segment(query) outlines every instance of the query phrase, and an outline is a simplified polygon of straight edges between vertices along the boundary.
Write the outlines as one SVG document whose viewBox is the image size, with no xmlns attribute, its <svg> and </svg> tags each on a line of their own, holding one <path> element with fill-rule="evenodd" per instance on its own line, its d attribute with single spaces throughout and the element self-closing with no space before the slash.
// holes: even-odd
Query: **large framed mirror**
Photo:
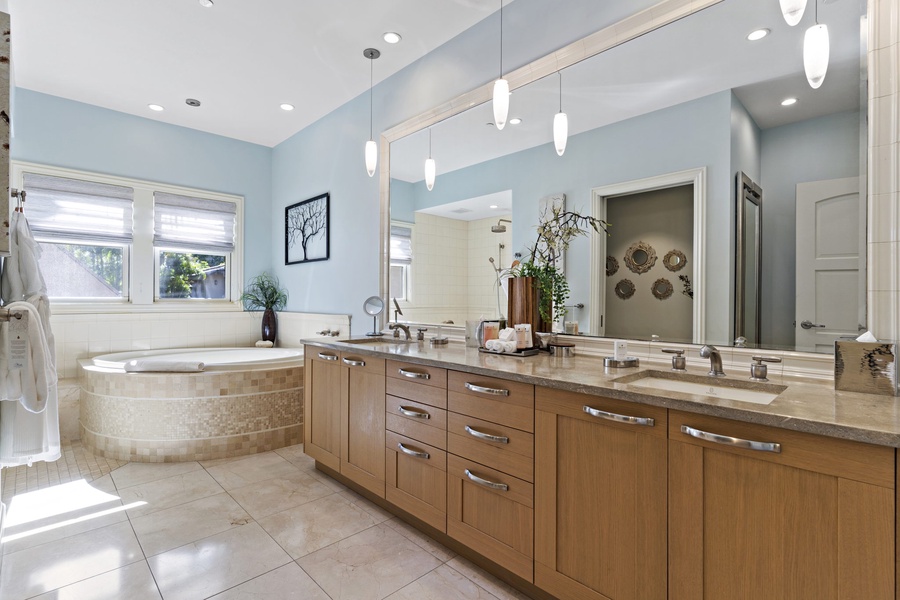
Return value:
<svg viewBox="0 0 900 600">
<path fill-rule="evenodd" d="M 857 177 L 859 202 L 864 209 L 866 161 L 865 41 L 860 21 L 867 15 L 864 0 L 822 3 L 818 18 L 828 24 L 833 47 L 826 82 L 818 91 L 809 88 L 802 69 L 802 29 L 785 25 L 776 1 L 710 0 L 684 18 L 683 2 L 662 2 L 654 8 L 655 22 L 639 15 L 509 74 L 512 90 L 510 115 L 522 121 L 499 132 L 493 127 L 488 84 L 385 132 L 382 147 L 382 192 L 389 200 L 384 217 L 384 289 L 403 296 L 403 312 L 412 322 L 463 324 L 467 319 L 496 318 L 507 310 L 501 274 L 534 241 L 540 197 L 565 193 L 568 209 L 596 216 L 592 191 L 687 172 L 703 174 L 677 185 L 692 185 L 683 238 L 653 237 L 655 231 L 634 234 L 664 252 L 677 247 L 685 258 L 659 260 L 645 273 L 631 275 L 638 289 L 648 289 L 659 277 L 668 277 L 682 260 L 686 266 L 673 280 L 675 291 L 664 303 L 647 294 L 650 304 L 620 303 L 642 311 L 643 318 L 615 317 L 647 326 L 626 332 L 629 338 L 731 345 L 740 333 L 758 347 L 828 351 L 827 339 L 811 348 L 799 342 L 795 322 L 801 268 L 793 259 L 797 251 L 797 185 Z M 575 240 L 565 257 L 571 307 L 565 321 L 577 321 L 579 331 L 603 335 L 611 315 L 598 298 L 615 297 L 616 277 L 607 278 L 608 255 L 624 266 L 626 257 L 595 249 L 589 236 Z M 756 280 L 747 280 L 737 269 L 736 227 L 739 213 L 744 223 L 757 218 Z M 767 212 L 752 214 L 737 210 L 736 174 L 745 173 L 765 191 Z M 569 141 L 564 156 L 557 156 L 552 143 L 552 121 L 561 101 L 557 69 L 562 69 L 562 105 L 569 118 Z M 389 260 L 390 224 L 411 230 L 411 259 L 401 264 Z M 423 166 L 427 154 L 429 129 L 438 173 L 433 191 L 425 188 Z M 665 318 L 680 305 L 687 328 L 664 330 Z M 853 285 L 865 294 L 865 257 L 862 252 Z M 770 35 L 754 43 L 746 38 L 752 29 L 770 28 Z M 749 294 L 757 297 L 751 316 L 739 302 Z M 865 323 L 858 306 L 844 320 Z M 632 208 L 633 220 L 640 226 L 641 208 Z M 614 31 L 633 32 L 623 44 Z M 781 106 L 789 96 L 799 100 L 791 106 Z M 738 277 L 744 290 L 735 294 Z M 609 241 L 617 234 L 614 221 Z"/>
</svg>

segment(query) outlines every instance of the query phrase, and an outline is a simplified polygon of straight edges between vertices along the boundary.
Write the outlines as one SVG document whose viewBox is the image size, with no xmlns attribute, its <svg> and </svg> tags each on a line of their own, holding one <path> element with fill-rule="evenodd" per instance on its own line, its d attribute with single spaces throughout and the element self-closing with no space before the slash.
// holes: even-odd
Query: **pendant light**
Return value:
<svg viewBox="0 0 900 600">
<path fill-rule="evenodd" d="M 432 134 L 430 126 L 429 129 L 429 155 L 425 162 L 425 181 L 427 190 L 431 191 L 434 186 L 436 175 L 436 165 L 431 155 L 431 148 Z"/>
<path fill-rule="evenodd" d="M 364 56 L 370 60 L 370 137 L 365 146 L 365 159 L 367 172 L 370 178 L 374 175 L 376 169 L 378 149 L 374 140 L 373 125 L 373 100 L 372 96 L 373 84 L 373 70 L 374 60 L 380 57 L 380 51 L 373 48 L 369 48 L 364 51 Z"/>
<path fill-rule="evenodd" d="M 779 0 L 781 10 L 785 20 L 789 26 L 794 26 L 798 24 L 802 18 L 808 0 Z"/>
<path fill-rule="evenodd" d="M 828 68 L 830 48 L 828 29 L 826 25 L 818 23 L 816 2 L 816 24 L 805 31 L 803 50 L 803 60 L 805 73 L 810 86 L 814 89 L 818 89 L 822 85 Z"/>
<path fill-rule="evenodd" d="M 494 122 L 499 131 L 505 127 L 509 110 L 509 84 L 507 80 L 503 78 L 502 59 L 503 31 L 503 22 L 502 18 L 503 0 L 501 0 L 500 5 L 500 78 L 494 82 L 492 101 L 494 117 Z"/>
<path fill-rule="evenodd" d="M 568 132 L 568 122 L 567 115 L 562 110 L 562 94 L 561 71 L 558 71 L 559 79 L 559 112 L 555 115 L 553 123 L 553 138 L 557 154 L 561 156 L 564 154 L 567 142 Z"/>
</svg>

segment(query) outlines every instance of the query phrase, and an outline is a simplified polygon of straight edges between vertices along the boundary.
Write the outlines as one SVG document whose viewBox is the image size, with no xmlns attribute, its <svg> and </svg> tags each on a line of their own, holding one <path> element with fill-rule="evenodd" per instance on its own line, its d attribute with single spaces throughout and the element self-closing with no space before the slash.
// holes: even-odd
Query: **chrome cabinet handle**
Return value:
<svg viewBox="0 0 900 600">
<path fill-rule="evenodd" d="M 430 458 L 430 454 L 426 452 L 422 452 L 414 450 L 408 448 L 402 443 L 398 443 L 399 450 L 408 455 L 413 456 L 419 458 L 428 459 Z"/>
<path fill-rule="evenodd" d="M 474 437 L 480 439 L 487 441 L 498 443 L 507 444 L 509 443 L 509 438 L 505 436 L 497 436 L 478 431 L 467 425 L 465 427 L 465 431 Z"/>
<path fill-rule="evenodd" d="M 491 489 L 502 491 L 508 491 L 508 485 L 494 482 L 481 478 L 474 474 L 466 468 L 464 472 L 469 479 L 475 483 Z"/>
<path fill-rule="evenodd" d="M 365 366 L 365 361 L 360 360 L 356 360 L 345 358 L 343 360 L 344 365 L 345 364 L 351 366 L 361 367 Z"/>
<path fill-rule="evenodd" d="M 655 426 L 655 420 L 652 418 L 644 418 L 618 414 L 597 409 L 584 405 L 582 411 L 594 417 L 616 422 L 635 425 L 652 427 Z"/>
<path fill-rule="evenodd" d="M 430 374 L 426 373 L 422 373 L 411 371 L 401 368 L 398 370 L 400 375 L 410 378 L 417 379 L 430 380 Z"/>
<path fill-rule="evenodd" d="M 323 360 L 330 361 L 338 361 L 338 356 L 324 353 L 319 352 L 321 353 L 318 353 L 318 357 Z"/>
<path fill-rule="evenodd" d="M 398 412 L 406 416 L 421 419 L 430 419 L 430 414 L 426 412 L 415 411 L 403 406 L 398 406 Z"/>
<path fill-rule="evenodd" d="M 719 444 L 746 449 L 758 451 L 777 453 L 781 453 L 781 444 L 772 442 L 761 442 L 749 440 L 712 433 L 704 431 L 684 425 L 681 425 L 681 432 L 690 436 L 699 439 Z"/>
<path fill-rule="evenodd" d="M 504 389 L 490 388 L 473 384 L 468 382 L 465 383 L 465 388 L 471 391 L 481 393 L 492 395 L 505 396 L 509 396 L 509 390 Z"/>
</svg>

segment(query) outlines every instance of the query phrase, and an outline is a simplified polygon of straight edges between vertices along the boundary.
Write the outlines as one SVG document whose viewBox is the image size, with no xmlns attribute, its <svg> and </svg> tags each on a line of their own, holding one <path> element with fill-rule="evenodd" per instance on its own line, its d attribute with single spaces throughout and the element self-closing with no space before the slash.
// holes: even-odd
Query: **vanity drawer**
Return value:
<svg viewBox="0 0 900 600">
<path fill-rule="evenodd" d="M 389 431 L 385 438 L 386 480 L 386 500 L 443 532 L 446 532 L 446 491 L 447 479 L 446 472 L 447 456 L 445 451 Z"/>
<path fill-rule="evenodd" d="M 536 410 L 552 413 L 584 421 L 598 423 L 626 431 L 639 431 L 644 434 L 665 438 L 668 434 L 667 424 L 668 420 L 668 412 L 665 408 L 635 403 L 598 396 L 554 389 L 538 386 L 535 391 L 536 401 Z M 592 415 L 585 411 L 585 407 L 603 412 Z"/>
<path fill-rule="evenodd" d="M 448 420 L 448 450 L 453 454 L 470 459 L 529 482 L 534 482 L 534 435 L 506 426 L 464 415 L 450 413 Z"/>
<path fill-rule="evenodd" d="M 386 361 L 386 375 L 391 378 L 395 378 L 404 381 L 410 381 L 424 385 L 444 389 L 447 387 L 447 369 L 424 365 L 403 362 L 390 359 Z"/>
<path fill-rule="evenodd" d="M 386 400 L 386 429 L 432 445 L 442 449 L 446 449 L 446 439 L 447 411 L 414 401 L 387 395 Z M 428 418 L 412 416 L 414 415 L 427 415 Z"/>
<path fill-rule="evenodd" d="M 386 392 L 391 395 L 398 397 L 417 401 L 432 406 L 443 409 L 447 409 L 447 392 L 446 387 L 437 387 L 415 380 L 388 376 L 386 379 Z M 388 366 L 388 373 L 398 371 Z"/>
<path fill-rule="evenodd" d="M 340 365 L 352 368 L 375 375 L 384 375 L 385 371 L 385 360 L 380 358 L 352 352 L 340 352 Z"/>
<path fill-rule="evenodd" d="M 496 378 L 454 371 L 448 373 L 448 404 L 451 411 L 498 423 L 533 433 L 534 429 L 534 385 Z"/>
</svg>

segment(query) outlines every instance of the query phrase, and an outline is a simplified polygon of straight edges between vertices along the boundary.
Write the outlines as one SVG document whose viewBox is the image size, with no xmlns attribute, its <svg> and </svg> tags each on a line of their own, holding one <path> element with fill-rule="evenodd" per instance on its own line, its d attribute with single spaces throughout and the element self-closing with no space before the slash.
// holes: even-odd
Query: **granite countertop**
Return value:
<svg viewBox="0 0 900 600">
<path fill-rule="evenodd" d="M 361 343 L 315 338 L 302 342 L 353 354 L 374 356 L 492 376 L 568 391 L 597 395 L 634 402 L 811 433 L 887 446 L 900 447 L 900 398 L 834 390 L 833 383 L 790 377 L 770 377 L 770 383 L 787 387 L 771 404 L 764 405 L 680 392 L 644 388 L 614 380 L 647 370 L 669 371 L 669 364 L 663 360 L 649 364 L 642 359 L 640 368 L 604 369 L 602 357 L 593 356 L 555 357 L 543 352 L 531 357 L 506 356 L 480 352 L 459 342 L 451 342 L 444 346 L 432 346 L 426 342 L 397 343 L 387 339 L 375 341 L 370 338 Z M 709 381 L 718 385 L 750 380 L 744 372 Z M 705 377 L 707 370 L 689 365 L 688 373 Z"/>
</svg>

